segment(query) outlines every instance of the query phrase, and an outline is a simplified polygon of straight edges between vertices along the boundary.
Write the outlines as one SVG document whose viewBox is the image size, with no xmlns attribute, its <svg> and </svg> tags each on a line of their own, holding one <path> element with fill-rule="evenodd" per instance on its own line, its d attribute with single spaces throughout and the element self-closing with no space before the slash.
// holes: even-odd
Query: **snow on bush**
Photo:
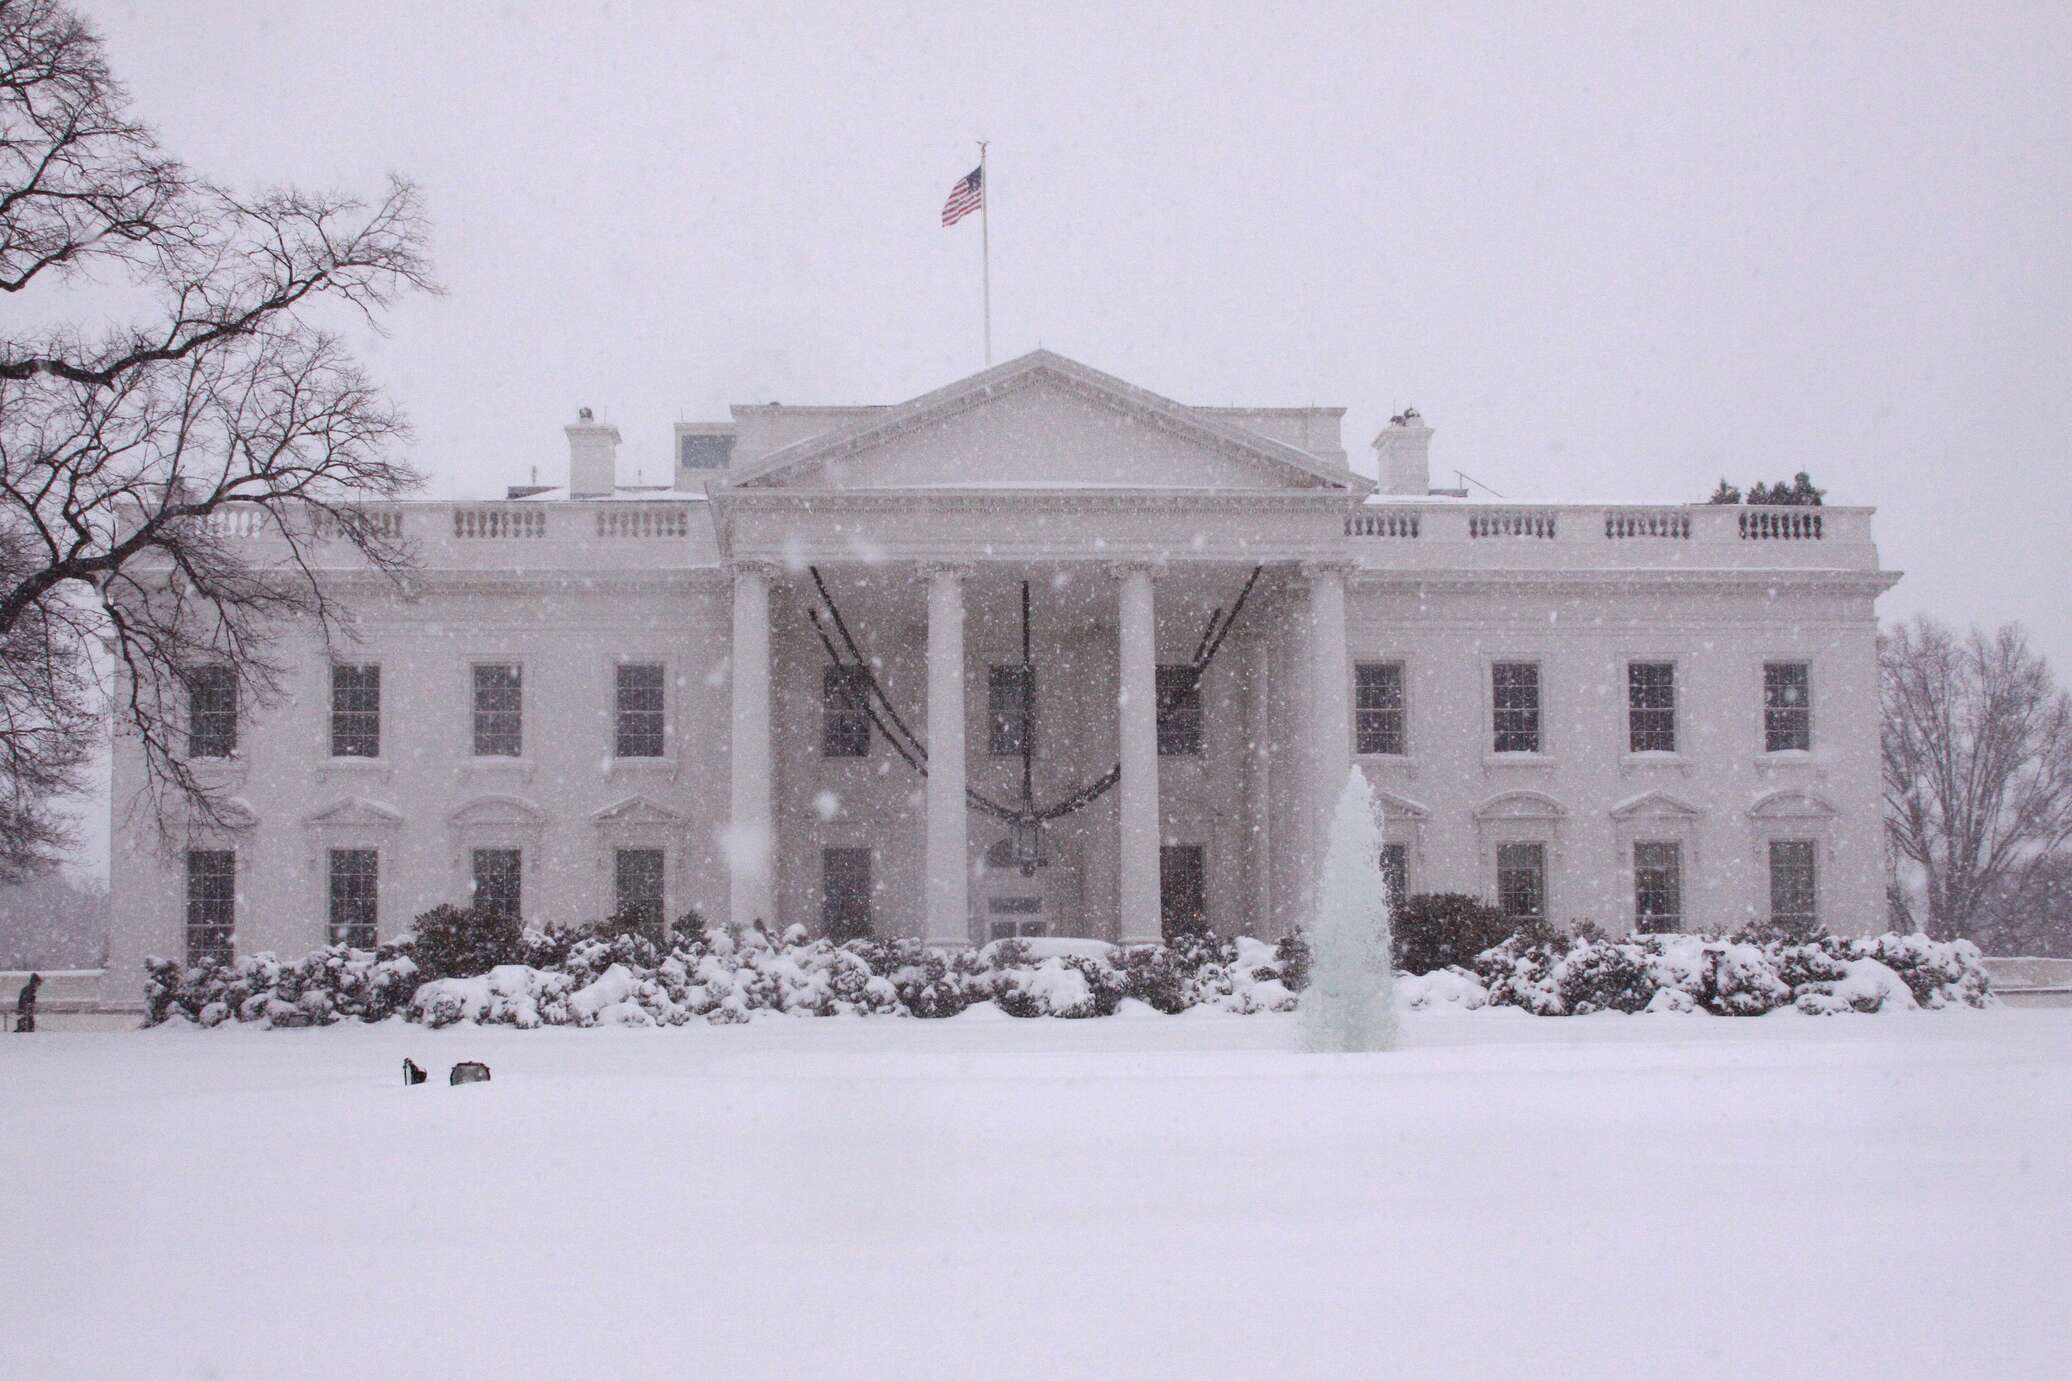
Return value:
<svg viewBox="0 0 2072 1381">
<path fill-rule="evenodd" d="M 1824 935 L 1798 943 L 1756 930 L 1725 938 L 1683 934 L 1647 934 L 1614 940 L 1587 929 L 1569 936 L 1539 923 L 1477 956 L 1475 970 L 1493 1005 L 1517 1006 L 1539 1015 L 1581 1015 L 1608 1010 L 1628 1012 L 1708 1012 L 1716 1015 L 1753 1016 L 1790 1007 L 1813 1014 L 1987 1005 L 1988 987 L 1979 950 L 1967 941 L 1937 942 L 1921 936 L 1885 935 L 1853 939 Z"/>
<path fill-rule="evenodd" d="M 147 1021 L 296 1027 L 396 1017 L 434 1027 L 471 1022 L 516 1026 L 669 1026 L 735 1023 L 767 1018 L 860 1015 L 945 1018 L 976 1009 L 1006 1017 L 1079 1019 L 1135 1012 L 1292 1012 L 1307 981 L 1308 949 L 1301 935 L 1273 943 L 1187 934 L 1169 944 L 1122 947 L 1091 940 L 1005 940 L 974 950 L 936 951 L 915 940 L 812 940 L 797 926 L 777 937 L 759 929 L 684 927 L 665 949 L 639 934 L 600 929 L 535 935 L 480 948 L 476 959 L 518 955 L 470 974 L 452 971 L 464 948 L 441 935 L 432 973 L 411 936 L 371 951 L 332 946 L 290 963 L 265 954 L 187 964 L 148 960 Z M 1537 925 L 1476 956 L 1473 971 L 1457 965 L 1398 978 L 1398 1009 L 1471 1011 L 1507 1005 L 1545 1016 L 1603 1012 L 1756 1015 L 1788 1008 L 1818 1014 L 1987 1005 L 1990 1000 L 1980 953 L 1969 941 L 1937 942 L 1918 936 L 1792 939 L 1753 931 L 1730 938 L 1675 934 L 1609 938 L 1587 928 L 1573 935 Z"/>
</svg>

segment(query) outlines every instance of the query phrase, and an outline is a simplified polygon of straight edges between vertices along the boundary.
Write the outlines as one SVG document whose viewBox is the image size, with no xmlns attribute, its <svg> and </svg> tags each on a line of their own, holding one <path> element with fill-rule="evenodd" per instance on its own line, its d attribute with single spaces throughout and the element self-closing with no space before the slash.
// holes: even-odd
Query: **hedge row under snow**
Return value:
<svg viewBox="0 0 2072 1381">
<path fill-rule="evenodd" d="M 765 1015 L 949 1017 L 987 1002 L 1010 1016 L 1079 1018 L 1111 1015 L 1131 1001 L 1165 1014 L 1199 1009 L 1243 1013 L 1293 1010 L 1307 977 L 1307 950 L 1298 937 L 1275 946 L 1251 939 L 1190 938 L 1168 945 L 1117 947 L 1093 941 L 1001 941 L 979 950 L 940 952 L 913 941 L 809 941 L 797 926 L 780 939 L 755 930 L 696 934 L 664 951 L 633 935 L 534 941 L 533 963 L 499 963 L 473 974 L 428 971 L 411 938 L 371 952 L 332 946 L 292 963 L 261 955 L 195 964 L 149 960 L 148 1023 L 182 1020 L 209 1027 L 236 1021 L 283 1028 L 397 1017 L 435 1027 L 467 1022 L 528 1026 L 732 1024 Z M 1756 1015 L 1786 1008 L 1819 1014 L 1987 1004 L 1987 981 L 1975 945 L 1899 935 L 1789 943 L 1781 939 L 1638 936 L 1623 940 L 1540 931 L 1521 934 L 1477 956 L 1472 970 L 1458 966 L 1397 978 L 1398 1002 L 1411 1009 L 1514 1007 L 1539 1015 L 1578 1015 L 1605 1010 Z"/>
</svg>

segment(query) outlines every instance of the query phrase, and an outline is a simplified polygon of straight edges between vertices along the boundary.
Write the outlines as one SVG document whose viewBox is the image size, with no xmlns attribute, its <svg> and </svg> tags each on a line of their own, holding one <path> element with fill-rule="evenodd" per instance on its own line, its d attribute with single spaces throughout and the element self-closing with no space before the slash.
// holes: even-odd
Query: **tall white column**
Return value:
<svg viewBox="0 0 2072 1381">
<path fill-rule="evenodd" d="M 1119 845 L 1120 941 L 1124 944 L 1157 942 L 1162 936 L 1160 901 L 1160 812 L 1156 726 L 1156 674 L 1155 611 L 1152 573 L 1144 566 L 1122 568 L 1119 598 L 1120 630 L 1119 726 L 1121 775 L 1119 785 Z"/>
<path fill-rule="evenodd" d="M 928 751 L 925 916 L 927 943 L 937 946 L 963 946 L 970 943 L 969 878 L 963 580 L 968 568 L 952 565 L 928 566 L 927 699 L 927 747 Z"/>
<path fill-rule="evenodd" d="M 770 598 L 774 567 L 745 561 L 733 566 L 731 777 L 731 814 L 723 851 L 730 871 L 730 920 L 742 926 L 761 918 L 772 930 L 778 929 L 774 882 L 775 834 L 771 724 L 771 665 Z"/>
<path fill-rule="evenodd" d="M 1351 767 L 1351 670 L 1346 627 L 1346 565 L 1320 563 L 1303 568 L 1310 585 L 1311 650 L 1314 670 L 1313 724 L 1316 806 L 1312 856 L 1321 863 L 1329 823 Z"/>
<path fill-rule="evenodd" d="M 1247 822 L 1251 914 L 1247 933 L 1262 936 L 1277 934 L 1273 902 L 1273 813 L 1270 800 L 1274 725 L 1270 710 L 1272 651 L 1270 639 L 1257 631 L 1261 624 L 1248 631 L 1243 653 L 1246 661 L 1244 711 L 1246 740 L 1245 807 Z M 1262 620 L 1266 612 L 1263 601 L 1260 608 Z"/>
</svg>

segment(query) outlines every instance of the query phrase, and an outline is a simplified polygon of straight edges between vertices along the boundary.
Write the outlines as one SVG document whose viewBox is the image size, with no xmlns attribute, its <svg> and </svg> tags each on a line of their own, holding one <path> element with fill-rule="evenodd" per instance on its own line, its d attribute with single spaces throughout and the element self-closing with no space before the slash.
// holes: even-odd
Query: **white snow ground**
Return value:
<svg viewBox="0 0 2072 1381">
<path fill-rule="evenodd" d="M 0 1371 L 15 1377 L 650 1376 L 2064 1375 L 2072 1236 L 2072 1012 L 1994 1010 L 1845 1017 L 1540 1019 L 1513 1012 L 1413 1014 L 1392 1055 L 1301 1055 L 1291 1017 L 773 1021 L 664 1031 L 371 1028 L 0 1036 Z M 485 1058 L 493 1084 L 447 1088 L 448 1065 Z M 401 1086 L 404 1054 L 433 1069 L 432 1084 Z"/>
</svg>

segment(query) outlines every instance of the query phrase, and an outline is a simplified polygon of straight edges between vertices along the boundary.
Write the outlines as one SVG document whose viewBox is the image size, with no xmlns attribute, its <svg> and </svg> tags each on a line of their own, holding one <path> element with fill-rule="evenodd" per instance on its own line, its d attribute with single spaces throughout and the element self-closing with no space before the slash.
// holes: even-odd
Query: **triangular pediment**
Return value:
<svg viewBox="0 0 2072 1381">
<path fill-rule="evenodd" d="M 1629 799 L 1613 807 L 1610 812 L 1611 817 L 1618 820 L 1651 819 L 1689 820 L 1701 817 L 1703 812 L 1696 807 L 1664 791 L 1652 790 Z"/>
<path fill-rule="evenodd" d="M 305 817 L 305 823 L 312 827 L 392 827 L 402 824 L 403 814 L 394 806 L 358 797 L 351 797 L 337 802 Z"/>
<path fill-rule="evenodd" d="M 836 430 L 787 445 L 714 486 L 714 492 L 1112 489 L 1367 493 L 1373 483 L 1340 465 L 1041 349 L 900 405 L 872 413 Z"/>
<path fill-rule="evenodd" d="M 633 796 L 604 807 L 593 813 L 591 818 L 598 826 L 641 826 L 645 825 L 675 827 L 683 825 L 686 819 L 681 813 L 645 797 Z"/>
<path fill-rule="evenodd" d="M 1390 791 L 1377 788 L 1373 792 L 1376 803 L 1386 817 L 1398 817 L 1423 820 L 1430 816 L 1430 808 L 1424 804 Z"/>
</svg>

